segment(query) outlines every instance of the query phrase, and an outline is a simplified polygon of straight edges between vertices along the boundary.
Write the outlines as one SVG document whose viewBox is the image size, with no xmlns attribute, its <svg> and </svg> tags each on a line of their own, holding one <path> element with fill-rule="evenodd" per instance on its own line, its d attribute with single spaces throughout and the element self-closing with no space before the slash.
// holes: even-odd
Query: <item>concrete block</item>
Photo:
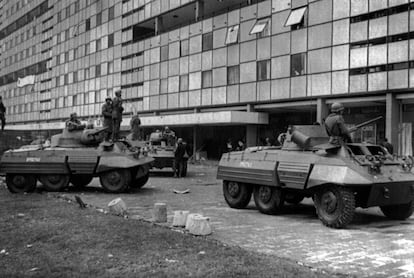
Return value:
<svg viewBox="0 0 414 278">
<path fill-rule="evenodd" d="M 180 227 L 184 227 L 186 224 L 187 218 L 189 214 L 189 211 L 174 211 L 174 215 L 173 222 L 172 226 Z"/>
<path fill-rule="evenodd" d="M 153 220 L 154 222 L 163 223 L 167 222 L 167 208 L 165 203 L 156 203 L 154 204 L 153 215 Z"/>
<path fill-rule="evenodd" d="M 117 215 L 125 215 L 127 212 L 127 208 L 125 203 L 121 198 L 117 198 L 113 200 L 108 204 L 108 205 L 110 213 Z"/>
</svg>

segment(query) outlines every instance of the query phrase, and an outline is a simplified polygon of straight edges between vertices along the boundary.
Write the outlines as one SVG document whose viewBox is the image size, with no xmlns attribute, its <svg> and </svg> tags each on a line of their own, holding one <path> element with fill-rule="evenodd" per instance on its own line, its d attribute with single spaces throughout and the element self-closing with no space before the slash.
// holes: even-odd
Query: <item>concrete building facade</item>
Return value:
<svg viewBox="0 0 414 278">
<path fill-rule="evenodd" d="M 84 119 L 98 117 L 105 97 L 112 96 L 115 89 L 122 89 L 125 102 L 126 126 L 132 113 L 140 113 L 144 127 L 173 126 L 179 135 L 193 141 L 196 149 L 204 147 L 216 157 L 227 138 L 245 140 L 249 146 L 259 144 L 266 136 L 274 139 L 290 124 L 310 124 L 323 121 L 329 111 L 328 106 L 338 100 L 345 104 L 345 119 L 350 124 L 356 124 L 375 116 L 382 115 L 384 119 L 367 127 L 355 134 L 354 140 L 378 143 L 387 137 L 403 155 L 412 153 L 412 126 L 414 115 L 414 4 L 407 0 L 184 0 L 25 0 L 13 1 L 1 0 L 2 23 L 0 27 L 1 62 L 0 73 L 0 94 L 8 108 L 7 118 L 11 129 L 53 129 L 61 127 L 62 120 L 75 110 Z M 34 81 L 23 87 L 18 86 L 18 79 L 35 75 Z"/>
</svg>

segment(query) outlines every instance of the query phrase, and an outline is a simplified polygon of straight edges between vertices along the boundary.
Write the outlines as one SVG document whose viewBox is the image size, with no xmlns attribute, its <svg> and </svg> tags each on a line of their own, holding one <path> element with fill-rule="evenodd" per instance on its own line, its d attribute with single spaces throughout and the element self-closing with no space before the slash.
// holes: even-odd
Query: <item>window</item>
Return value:
<svg viewBox="0 0 414 278">
<path fill-rule="evenodd" d="M 89 73 L 89 68 L 85 68 L 84 75 L 84 79 L 86 79 L 84 80 L 89 79 L 90 74 Z"/>
<path fill-rule="evenodd" d="M 77 101 L 77 95 L 73 95 L 72 98 L 72 102 L 73 106 L 77 105 L 78 104 Z"/>
<path fill-rule="evenodd" d="M 258 81 L 269 80 L 270 78 L 270 60 L 266 60 L 262 61 L 258 61 L 257 64 L 257 79 Z"/>
<path fill-rule="evenodd" d="M 181 75 L 180 78 L 180 91 L 188 91 L 189 87 L 189 81 L 187 73 L 186 75 Z"/>
<path fill-rule="evenodd" d="M 96 42 L 96 51 L 100 51 L 101 49 L 101 44 L 102 46 L 101 39 L 98 39 Z"/>
<path fill-rule="evenodd" d="M 69 6 L 67 7 L 66 8 L 66 18 L 70 16 L 70 6 Z"/>
<path fill-rule="evenodd" d="M 69 40 L 69 29 L 68 29 L 66 30 L 65 31 L 65 40 Z"/>
<path fill-rule="evenodd" d="M 85 24 L 85 31 L 89 31 L 91 27 L 90 19 L 88 19 L 90 18 L 86 19 Z"/>
<path fill-rule="evenodd" d="M 227 83 L 228 85 L 237 84 L 240 82 L 240 74 L 239 65 L 235 66 L 229 67 L 227 69 Z"/>
<path fill-rule="evenodd" d="M 108 13 L 108 19 L 109 21 L 113 19 L 114 19 L 114 6 L 113 6 L 109 8 Z"/>
<path fill-rule="evenodd" d="M 213 49 L 213 34 L 212 32 L 208 32 L 210 33 L 203 34 L 202 41 L 202 51 L 207 51 Z"/>
<path fill-rule="evenodd" d="M 108 37 L 108 48 L 111 47 L 115 46 L 114 45 L 114 34 L 112 33 L 113 34 L 109 34 Z"/>
<path fill-rule="evenodd" d="M 239 25 L 234 25 L 236 26 L 229 27 L 227 31 L 226 39 L 225 43 L 228 44 L 237 43 L 238 41 Z"/>
<path fill-rule="evenodd" d="M 301 53 L 299 54 L 291 55 L 291 76 L 298 76 L 306 74 L 306 53 Z"/>
<path fill-rule="evenodd" d="M 169 48 L 167 44 L 166 46 L 162 46 L 161 49 L 161 61 L 167 61 L 169 57 Z"/>
<path fill-rule="evenodd" d="M 74 55 L 73 53 L 74 59 L 75 61 L 78 57 L 78 48 L 74 48 L 73 51 Z"/>
<path fill-rule="evenodd" d="M 107 70 L 108 74 L 111 73 L 113 73 L 114 67 L 114 65 L 112 61 L 108 62 L 108 69 Z"/>
<path fill-rule="evenodd" d="M 269 23 L 270 19 L 268 18 L 263 18 L 265 19 L 261 19 L 257 20 L 257 21 L 253 27 L 250 32 L 250 35 L 257 34 L 261 37 L 270 35 L 270 27 L 269 29 L 270 24 Z"/>
<path fill-rule="evenodd" d="M 202 88 L 208 88 L 212 86 L 212 72 L 211 70 L 209 71 L 203 71 L 202 74 Z"/>
<path fill-rule="evenodd" d="M 88 43 L 86 44 L 85 45 L 85 55 L 86 55 L 90 54 L 90 44 Z"/>
<path fill-rule="evenodd" d="M 76 71 L 74 72 L 73 73 L 73 81 L 74 83 L 78 82 L 78 72 Z"/>
<path fill-rule="evenodd" d="M 96 65 L 95 68 L 95 76 L 97 77 L 101 76 L 101 66 L 100 65 Z"/>
<path fill-rule="evenodd" d="M 56 58 L 56 65 L 59 65 L 60 63 L 60 55 L 57 55 Z"/>
<path fill-rule="evenodd" d="M 64 85 L 67 85 L 68 83 L 68 74 L 65 74 L 64 77 Z"/>
<path fill-rule="evenodd" d="M 307 7 L 303 7 L 296 9 L 292 10 L 285 24 L 285 27 L 291 26 L 291 29 L 294 30 L 302 28 L 306 26 L 305 17 L 305 13 L 307 9 Z"/>
<path fill-rule="evenodd" d="M 68 62 L 69 60 L 69 52 L 65 52 L 64 57 L 65 62 Z"/>
<path fill-rule="evenodd" d="M 96 16 L 96 26 L 98 26 L 102 24 L 102 13 L 98 13 Z"/>
<path fill-rule="evenodd" d="M 184 40 L 180 42 L 180 57 L 189 55 L 189 40 Z"/>
<path fill-rule="evenodd" d="M 80 8 L 80 0 L 77 0 L 75 3 L 75 13 L 79 12 Z"/>
</svg>

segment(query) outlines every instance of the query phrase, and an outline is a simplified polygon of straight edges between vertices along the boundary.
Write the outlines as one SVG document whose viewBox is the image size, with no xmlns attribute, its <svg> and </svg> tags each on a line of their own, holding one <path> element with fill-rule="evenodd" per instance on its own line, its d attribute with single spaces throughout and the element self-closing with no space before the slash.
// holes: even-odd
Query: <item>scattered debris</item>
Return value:
<svg viewBox="0 0 414 278">
<path fill-rule="evenodd" d="M 0 252 L 1 256 L 2 255 L 7 253 L 5 249 L 2 249 Z"/>
<path fill-rule="evenodd" d="M 27 244 L 26 247 L 28 248 L 30 248 L 34 245 L 31 244 Z"/>
<path fill-rule="evenodd" d="M 123 216 L 127 214 L 127 208 L 125 203 L 121 198 L 117 198 L 113 200 L 108 204 L 109 210 L 112 214 Z"/>
<path fill-rule="evenodd" d="M 32 267 L 29 271 L 29 272 L 33 272 L 38 270 L 41 268 L 35 267 L 33 269 Z"/>
<path fill-rule="evenodd" d="M 108 258 L 113 258 L 114 256 L 115 255 L 109 254 L 108 253 Z"/>
<path fill-rule="evenodd" d="M 75 199 L 76 201 L 79 205 L 81 209 L 83 209 L 87 207 L 87 206 L 79 196 L 75 195 Z"/>
<path fill-rule="evenodd" d="M 190 189 L 187 189 L 182 191 L 174 189 L 173 188 L 173 192 L 177 194 L 183 194 L 190 193 Z"/>
<path fill-rule="evenodd" d="M 187 218 L 189 214 L 189 211 L 174 211 L 174 216 L 172 226 L 180 227 L 184 227 L 186 224 Z"/>
<path fill-rule="evenodd" d="M 201 251 L 197 254 L 204 255 L 207 253 L 205 251 Z"/>
<path fill-rule="evenodd" d="M 17 216 L 18 218 L 22 218 L 26 215 L 22 213 L 18 213 Z"/>
<path fill-rule="evenodd" d="M 177 263 L 178 261 L 179 260 L 175 260 L 171 259 L 171 260 L 166 258 L 165 261 L 169 263 Z"/>
<path fill-rule="evenodd" d="M 167 222 L 167 208 L 165 203 L 156 203 L 154 204 L 153 215 L 153 220 L 154 222 L 163 223 Z"/>
</svg>

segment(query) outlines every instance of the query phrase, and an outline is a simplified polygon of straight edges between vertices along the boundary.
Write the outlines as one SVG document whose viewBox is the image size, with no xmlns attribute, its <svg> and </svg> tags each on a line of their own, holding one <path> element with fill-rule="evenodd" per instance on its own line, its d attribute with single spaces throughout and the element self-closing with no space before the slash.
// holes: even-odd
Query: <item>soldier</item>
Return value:
<svg viewBox="0 0 414 278">
<path fill-rule="evenodd" d="M 383 142 L 380 144 L 384 147 L 385 147 L 390 154 L 393 154 L 393 150 L 394 148 L 392 144 L 388 142 L 388 140 L 386 137 Z"/>
<path fill-rule="evenodd" d="M 1 126 L 1 130 L 3 131 L 6 124 L 5 118 L 6 108 L 3 103 L 2 100 L 2 96 L 0 96 L 0 116 Z"/>
<path fill-rule="evenodd" d="M 112 120 L 113 126 L 112 137 L 113 141 L 117 140 L 119 137 L 120 125 L 122 121 L 122 114 L 124 109 L 122 105 L 122 103 L 121 90 L 117 90 L 115 93 L 116 97 L 113 99 L 112 104 Z"/>
<path fill-rule="evenodd" d="M 343 142 L 347 143 L 351 143 L 352 141 L 350 134 L 346 126 L 342 115 L 344 110 L 343 104 L 337 102 L 332 104 L 331 109 L 331 114 L 326 118 L 325 122 L 325 126 L 327 133 L 330 137 L 330 143 L 338 145 Z"/>
<path fill-rule="evenodd" d="M 166 125 L 162 134 L 163 138 L 165 138 L 167 142 L 167 145 L 170 146 L 174 145 L 175 136 L 175 132 L 168 128 L 170 127 L 167 126 Z"/>
<path fill-rule="evenodd" d="M 139 117 L 138 112 L 137 113 L 137 114 L 132 117 L 130 123 L 131 130 L 132 136 L 132 140 L 138 140 L 140 136 L 140 129 L 141 121 Z"/>
<path fill-rule="evenodd" d="M 105 99 L 105 103 L 102 107 L 102 115 L 104 119 L 103 120 L 103 125 L 104 129 L 106 127 L 109 128 L 105 131 L 104 140 L 106 141 L 110 140 L 113 127 L 112 126 L 112 99 L 109 97 Z"/>
<path fill-rule="evenodd" d="M 174 177 L 182 178 L 183 174 L 185 160 L 184 162 L 184 156 L 186 152 L 186 147 L 183 143 L 183 142 L 182 138 L 178 138 L 176 147 L 174 153 L 174 163 L 173 167 L 174 173 Z"/>
<path fill-rule="evenodd" d="M 81 130 L 85 129 L 85 125 L 80 122 L 77 117 L 77 113 L 73 112 L 75 113 L 70 114 L 70 119 L 66 121 L 65 126 L 66 124 L 66 128 L 71 132 L 72 131 Z"/>
</svg>

